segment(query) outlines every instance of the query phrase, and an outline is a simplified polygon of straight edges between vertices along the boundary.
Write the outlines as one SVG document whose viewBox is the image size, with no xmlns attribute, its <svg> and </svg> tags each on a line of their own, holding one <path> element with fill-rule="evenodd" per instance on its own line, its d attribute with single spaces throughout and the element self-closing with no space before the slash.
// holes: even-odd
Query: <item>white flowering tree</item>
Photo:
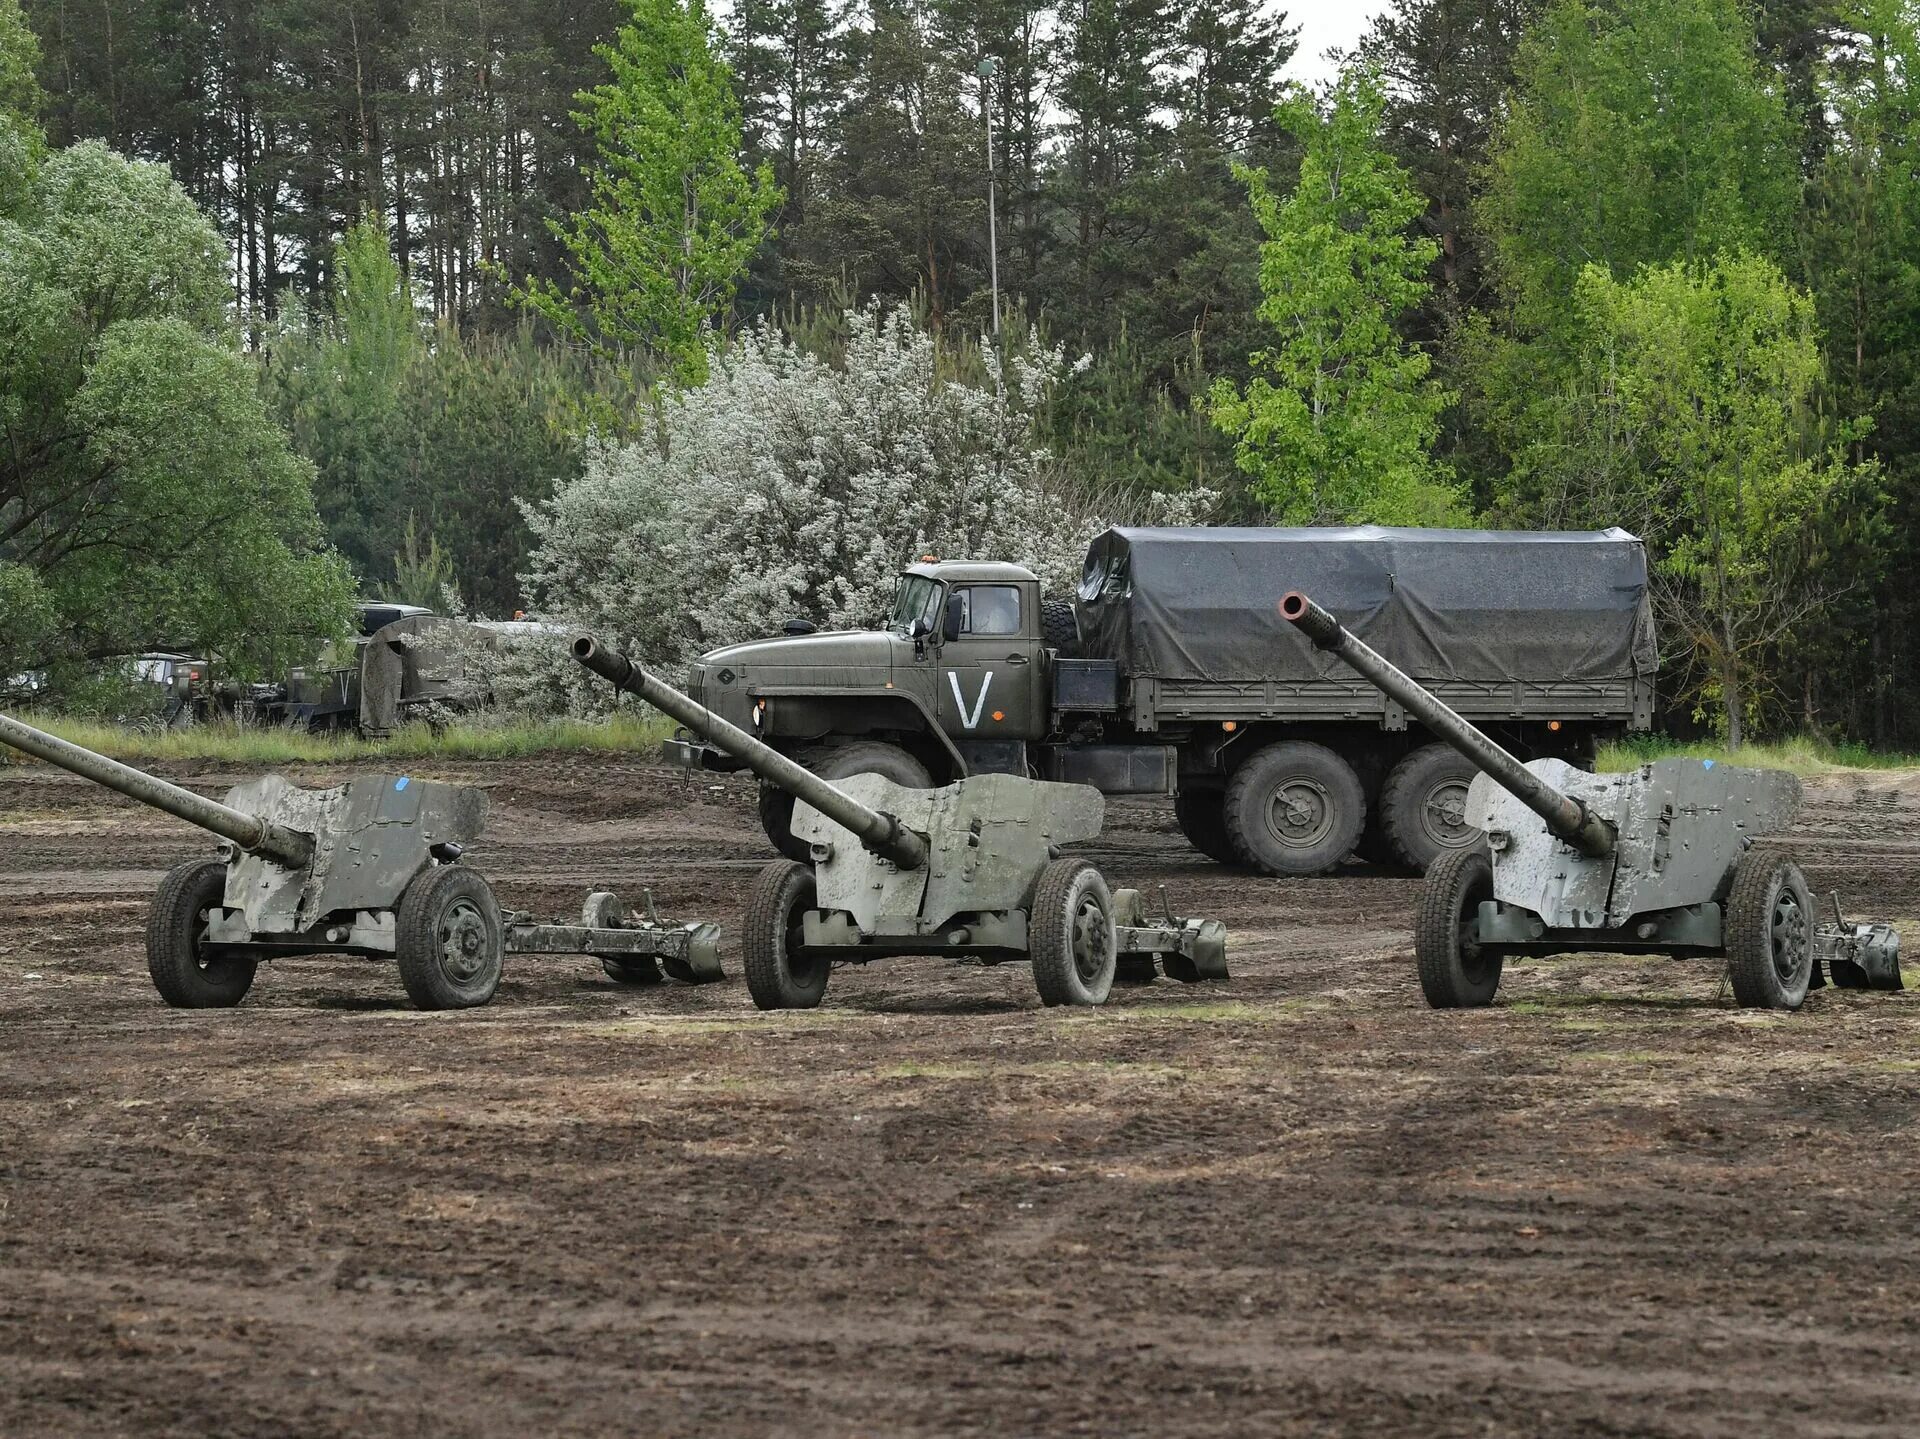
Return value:
<svg viewBox="0 0 1920 1439">
<path fill-rule="evenodd" d="M 595 447 L 582 475 L 529 515 L 538 542 L 527 580 L 545 614 L 585 622 L 655 663 L 677 662 L 721 644 L 777 633 L 782 622 L 797 615 L 829 627 L 867 626 L 885 613 L 898 569 L 921 554 L 1014 560 L 1063 590 L 1076 574 L 1086 538 L 1099 524 L 1064 492 L 1057 465 L 1035 438 L 1034 412 L 1064 368 L 1058 349 L 1000 363 L 988 353 L 985 384 L 967 384 L 944 374 L 936 342 L 904 310 L 873 306 L 848 316 L 845 355 L 837 365 L 804 352 L 764 323 L 746 335 L 699 386 L 667 400 L 654 441 Z"/>
</svg>

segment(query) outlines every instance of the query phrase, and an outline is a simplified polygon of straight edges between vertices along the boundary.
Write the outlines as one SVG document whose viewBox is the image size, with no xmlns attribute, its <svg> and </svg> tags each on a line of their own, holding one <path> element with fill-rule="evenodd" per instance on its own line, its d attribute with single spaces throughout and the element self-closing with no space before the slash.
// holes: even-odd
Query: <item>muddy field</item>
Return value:
<svg viewBox="0 0 1920 1439">
<path fill-rule="evenodd" d="M 1024 966 L 985 970 L 906 960 L 837 973 L 819 1012 L 760 1016 L 739 984 L 648 992 L 617 988 L 589 960 L 521 960 L 485 1011 L 416 1015 L 387 968 L 306 960 L 267 967 L 238 1011 L 170 1013 L 149 988 L 138 934 L 160 870 L 203 849 L 190 831 L 46 769 L 0 768 L 0 1435 L 921 1434 L 1915 1435 L 1920 1424 L 1920 995 L 1817 994 L 1797 1017 L 1735 1011 L 1714 967 L 1587 956 L 1513 969 L 1494 1010 L 1437 1016 L 1420 1002 L 1408 947 L 1414 883 L 1365 872 L 1292 884 L 1231 875 L 1188 852 L 1161 806 L 1118 806 L 1096 857 L 1108 872 L 1231 925 L 1231 983 L 1124 990 L 1102 1011 L 1041 1011 Z M 744 784 L 689 785 L 655 767 L 583 757 L 438 769 L 493 791 L 492 835 L 472 856 L 511 906 L 568 916 L 588 886 L 655 890 L 663 911 L 738 926 L 740 898 L 764 851 Z M 1813 881 L 1920 942 L 1920 776 L 1817 784 L 1798 836 Z M 242 775 L 207 769 L 172 776 L 214 795 Z"/>
</svg>

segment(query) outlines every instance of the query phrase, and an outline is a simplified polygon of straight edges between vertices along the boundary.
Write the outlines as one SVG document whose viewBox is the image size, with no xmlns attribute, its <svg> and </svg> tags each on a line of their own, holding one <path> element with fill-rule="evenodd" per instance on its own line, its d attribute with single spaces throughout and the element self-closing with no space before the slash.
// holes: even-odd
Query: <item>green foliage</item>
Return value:
<svg viewBox="0 0 1920 1439">
<path fill-rule="evenodd" d="M 224 257 L 213 229 L 162 167 L 127 161 L 93 142 L 47 157 L 0 219 L 0 586 L 24 622 L 0 625 L 0 675 L 46 669 L 58 680 L 70 666 L 171 641 L 217 650 L 242 672 L 287 657 L 309 637 L 344 629 L 348 593 L 343 567 L 319 543 L 307 468 L 260 406 L 250 366 L 236 348 L 225 315 Z"/>
<path fill-rule="evenodd" d="M 1429 291 L 1425 273 L 1437 250 L 1432 241 L 1408 239 L 1406 229 L 1423 207 L 1401 168 L 1379 148 L 1382 97 L 1374 76 L 1357 69 L 1345 72 L 1323 108 L 1298 88 L 1282 103 L 1276 118 L 1305 145 L 1297 185 L 1284 197 L 1275 194 L 1264 171 L 1243 170 L 1262 231 L 1260 316 L 1275 336 L 1272 347 L 1253 356 L 1255 377 L 1243 392 L 1219 381 L 1210 402 L 1216 422 L 1236 439 L 1235 461 L 1254 478 L 1255 494 L 1283 521 L 1297 523 L 1355 520 L 1406 524 L 1443 523 L 1455 512 L 1456 497 L 1428 455 L 1447 396 L 1429 377 L 1430 359 L 1395 333 L 1395 321 Z"/>
<path fill-rule="evenodd" d="M 0 0 L 0 114 L 29 124 L 37 118 L 45 98 L 35 74 L 42 55 L 37 38 L 27 23 L 18 0 Z"/>
<path fill-rule="evenodd" d="M 297 763 L 361 764 L 378 759 L 505 759 L 550 752 L 613 753 L 626 755 L 653 750 L 673 729 L 656 714 L 635 708 L 594 721 L 575 718 L 530 719 L 518 716 L 465 716 L 448 725 L 408 724 L 387 739 L 369 740 L 344 732 L 307 733 L 279 727 L 265 729 L 218 722 L 165 730 L 133 729 L 68 711 L 25 716 L 35 726 L 94 751 L 127 761 L 211 761 L 240 765 L 281 766 Z M 0 766 L 11 752 L 0 747 Z"/>
<path fill-rule="evenodd" d="M 1576 277 L 1591 262 L 1625 278 L 1641 264 L 1708 260 L 1721 251 L 1747 250 L 1778 257 L 1790 248 L 1798 183 L 1795 150 L 1777 79 L 1759 63 L 1752 14 L 1743 0 L 1666 0 L 1619 6 L 1558 0 L 1528 32 L 1517 60 L 1519 84 L 1496 136 L 1478 218 L 1491 240 L 1508 298 L 1528 325 L 1548 329 L 1565 311 Z"/>
<path fill-rule="evenodd" d="M 398 537 L 389 524 L 405 509 L 395 507 L 401 480 L 394 461 L 412 434 L 402 390 L 426 352 L 425 338 L 409 288 L 389 252 L 383 221 L 370 213 L 348 230 L 335 249 L 334 292 L 330 309 L 274 346 L 269 382 L 295 444 L 317 467 L 316 499 L 330 538 L 362 576 L 380 575 Z"/>
<path fill-rule="evenodd" d="M 517 506 L 546 499 L 554 482 L 578 473 L 582 414 L 611 412 L 615 399 L 633 392 L 631 377 L 573 351 L 542 347 L 527 324 L 497 334 L 463 335 L 449 323 L 424 328 L 413 292 L 390 256 L 383 224 L 371 216 L 350 230 L 337 248 L 334 303 L 321 315 L 291 321 L 275 336 L 264 383 L 298 448 L 317 464 L 315 491 L 332 542 L 349 558 L 368 589 L 439 609 L 445 583 L 457 580 L 465 602 L 486 613 L 509 613 L 519 604 L 518 574 L 526 559 L 530 537 Z M 422 573 L 407 556 L 440 561 Z"/>
<path fill-rule="evenodd" d="M 455 585 L 455 572 L 451 558 L 443 548 L 437 536 L 429 537 L 423 548 L 415 515 L 409 512 L 400 548 L 393 557 L 394 579 L 392 598 L 400 603 L 420 606 L 438 611 L 443 607 L 448 588 Z"/>
<path fill-rule="evenodd" d="M 708 20 L 699 0 L 630 0 L 632 14 L 612 44 L 596 49 L 613 69 L 613 80 L 576 97 L 585 108 L 573 117 L 595 143 L 595 158 L 588 168 L 593 200 L 587 210 L 552 228 L 565 247 L 573 283 L 567 291 L 529 275 L 520 296 L 559 328 L 601 348 L 638 347 L 658 357 L 681 383 L 696 383 L 705 376 L 710 334 L 727 319 L 738 280 L 767 232 L 769 214 L 782 198 L 767 164 L 750 173 L 740 164 L 741 118 L 726 67 L 712 55 Z"/>
<path fill-rule="evenodd" d="M 1838 506 L 1871 501 L 1870 476 L 1855 475 L 1836 455 L 1807 452 L 1805 420 L 1822 370 L 1809 301 L 1766 259 L 1739 255 L 1704 265 L 1651 265 L 1623 283 L 1595 264 L 1580 273 L 1574 297 L 1577 372 L 1558 426 L 1525 460 L 1553 472 L 1574 508 L 1600 497 L 1609 516 L 1634 516 L 1653 553 L 1666 646 L 1692 660 L 1692 694 L 1713 711 L 1729 745 L 1738 747 L 1772 679 L 1781 645 L 1827 602 L 1842 580 L 1811 563 L 1810 542 Z"/>
<path fill-rule="evenodd" d="M 790 282 L 815 299 L 823 299 L 841 275 L 852 275 L 864 293 L 915 294 L 937 326 L 959 312 L 961 299 L 972 293 L 971 330 L 988 328 L 984 131 L 963 104 L 965 75 L 917 5 L 885 0 L 873 6 L 872 30 L 849 41 L 856 76 L 841 112 L 842 150 L 829 164 L 798 234 L 788 271 Z"/>
<path fill-rule="evenodd" d="M 1433 312 L 1420 327 L 1421 333 L 1435 334 L 1486 298 L 1484 242 L 1474 222 L 1474 198 L 1494 124 L 1517 80 L 1514 68 L 1522 34 L 1541 8 L 1538 0 L 1391 0 L 1359 47 L 1359 60 L 1379 69 L 1388 97 L 1385 140 L 1390 152 L 1403 162 L 1428 205 L 1421 227 L 1439 244 Z"/>
<path fill-rule="evenodd" d="M 1738 750 L 1738 764 L 1785 770 L 1804 777 L 1850 770 L 1920 770 L 1920 754 L 1875 751 L 1857 742 L 1836 743 L 1816 735 L 1785 735 L 1779 739 L 1745 744 Z M 1656 736 L 1637 736 L 1599 748 L 1594 769 L 1600 773 L 1621 773 L 1658 759 L 1689 758 L 1725 761 L 1736 757 L 1725 743 L 1717 740 L 1678 741 Z"/>
</svg>

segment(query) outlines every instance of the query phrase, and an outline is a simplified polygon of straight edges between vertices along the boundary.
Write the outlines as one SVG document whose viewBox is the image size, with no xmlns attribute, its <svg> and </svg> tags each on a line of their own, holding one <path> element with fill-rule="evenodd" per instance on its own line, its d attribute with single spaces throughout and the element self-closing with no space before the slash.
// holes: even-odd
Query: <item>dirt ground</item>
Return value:
<svg viewBox="0 0 1920 1439">
<path fill-rule="evenodd" d="M 690 784 L 652 765 L 573 757 L 434 769 L 492 789 L 494 822 L 472 856 L 510 905 L 562 918 L 596 885 L 728 926 L 726 985 L 631 991 L 579 958 L 517 961 L 490 1008 L 417 1015 L 388 967 L 321 959 L 269 965 L 237 1011 L 169 1012 L 149 987 L 139 932 L 161 870 L 206 849 L 194 832 L 45 768 L 0 768 L 0 1435 L 1091 1434 L 1906 1435 L 1920 1431 L 1920 996 L 1819 992 L 1798 1016 L 1736 1011 L 1715 966 L 1588 956 L 1512 968 L 1496 1008 L 1442 1016 L 1423 1007 L 1409 956 L 1414 882 L 1366 872 L 1288 883 L 1230 874 L 1187 851 L 1163 805 L 1117 804 L 1095 856 L 1108 875 L 1230 924 L 1232 981 L 1119 991 L 1103 1011 L 1042 1011 L 1024 966 L 986 970 L 904 959 L 837 972 L 820 1011 L 758 1015 L 736 975 L 741 895 L 765 854 L 744 783 Z M 1920 942 L 1920 775 L 1817 782 L 1795 839 L 1815 883 Z M 243 774 L 209 768 L 172 776 L 216 796 Z"/>
</svg>

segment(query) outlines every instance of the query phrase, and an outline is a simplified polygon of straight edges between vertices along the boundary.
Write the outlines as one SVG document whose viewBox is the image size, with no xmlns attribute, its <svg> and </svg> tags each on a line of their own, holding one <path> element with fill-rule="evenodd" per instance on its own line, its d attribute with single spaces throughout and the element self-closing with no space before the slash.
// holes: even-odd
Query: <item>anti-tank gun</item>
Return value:
<svg viewBox="0 0 1920 1439">
<path fill-rule="evenodd" d="M 585 635 L 572 646 L 576 660 L 620 688 L 634 693 L 795 798 L 791 834 L 807 848 L 808 862 L 776 861 L 758 875 L 747 900 L 742 958 L 752 999 L 762 1009 L 815 1007 L 822 999 L 833 964 L 925 953 L 989 964 L 1031 959 L 1037 989 L 1046 1005 L 1095 1005 L 1104 1002 L 1114 981 L 1153 979 L 1156 957 L 1165 974 L 1184 981 L 1226 977 L 1225 929 L 1218 921 L 1149 916 L 1138 891 L 1111 889 L 1094 864 L 1061 853 L 1062 846 L 1097 838 L 1104 818 L 1104 796 L 1090 787 L 994 774 L 974 776 L 937 789 L 913 789 L 872 773 L 827 781 Z"/>
<path fill-rule="evenodd" d="M 1786 828 L 1801 802 L 1800 782 L 1790 774 L 1692 759 L 1655 760 L 1622 774 L 1590 775 L 1554 758 L 1522 763 L 1439 701 L 1301 593 L 1291 592 L 1280 603 L 1280 615 L 1384 692 L 1479 769 L 1467 793 L 1467 819 L 1487 834 L 1487 844 L 1444 852 L 1429 867 L 1416 916 L 1415 945 L 1423 991 L 1433 1007 L 1479 1006 L 1492 1002 L 1506 958 L 1597 950 L 1726 959 L 1736 999 L 1742 1006 L 1795 1009 L 1827 975 L 1843 987 L 1900 989 L 1898 939 L 1888 924 L 1848 924 L 1838 916 L 1822 923 L 1801 867 L 1777 846 L 1755 847 L 1758 840 Z"/>
<path fill-rule="evenodd" d="M 164 1001 L 179 1008 L 230 1007 L 246 996 L 261 960 L 324 953 L 395 961 L 410 999 L 421 1009 L 452 1009 L 487 1004 L 500 982 L 504 954 L 582 954 L 598 957 L 611 978 L 632 984 L 658 983 L 662 972 L 687 983 L 719 979 L 716 925 L 671 925 L 629 914 L 609 893 L 589 895 L 579 925 L 542 925 L 519 913 L 503 914 L 485 878 L 460 857 L 485 824 L 486 794 L 476 789 L 392 774 L 359 775 L 334 788 L 313 791 L 274 774 L 239 785 L 217 802 L 0 714 L 0 741 L 210 832 L 224 841 L 221 857 L 186 861 L 166 874 L 151 907 L 146 941 L 150 974 Z"/>
</svg>

